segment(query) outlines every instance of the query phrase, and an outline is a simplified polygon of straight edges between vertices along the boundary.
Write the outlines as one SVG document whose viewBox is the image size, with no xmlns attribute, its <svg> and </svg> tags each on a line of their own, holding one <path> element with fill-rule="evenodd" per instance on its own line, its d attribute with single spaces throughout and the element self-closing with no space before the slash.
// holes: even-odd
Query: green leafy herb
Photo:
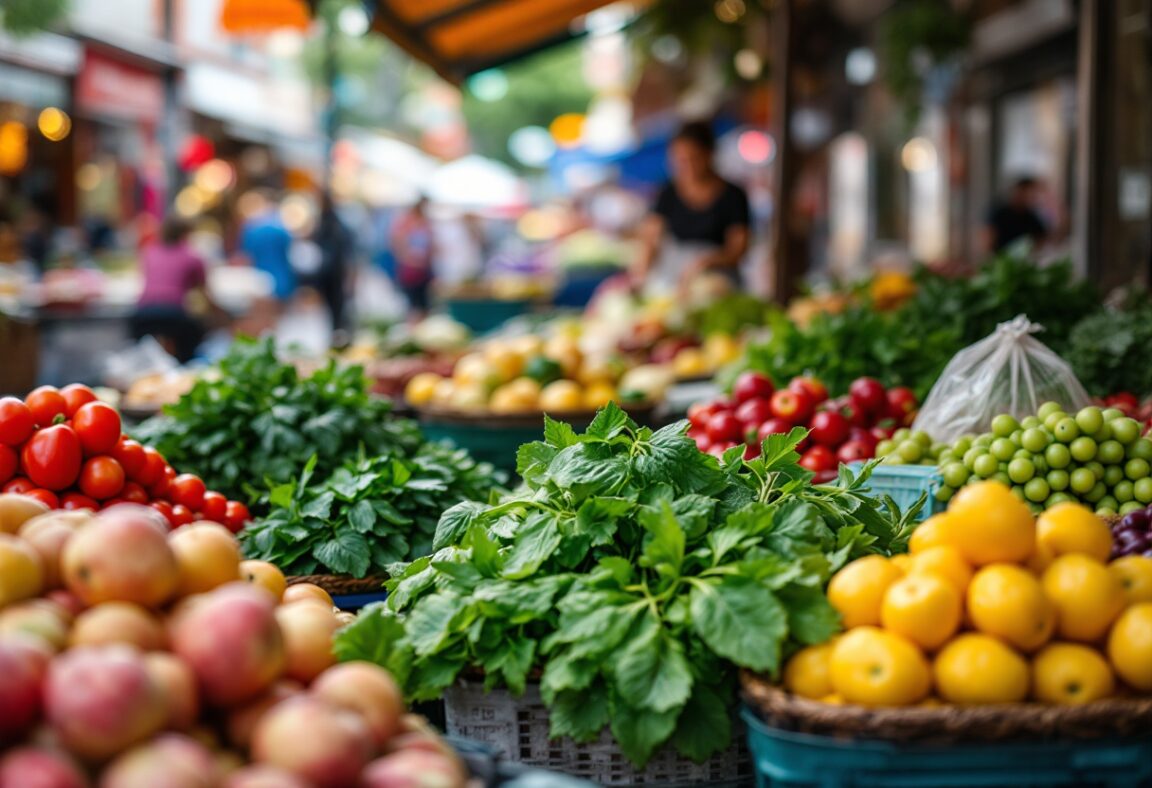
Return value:
<svg viewBox="0 0 1152 788">
<path fill-rule="evenodd" d="M 539 670 L 541 696 L 550 707 L 552 735 L 590 741 L 608 725 L 626 756 L 643 765 L 659 747 L 670 745 L 699 762 L 729 745 L 736 666 L 776 672 L 791 650 L 827 639 L 839 628 L 839 619 L 822 592 L 829 575 L 853 556 L 897 548 L 911 530 L 911 516 L 887 509 L 866 494 L 869 467 L 857 477 L 845 468 L 833 484 L 812 486 L 812 474 L 797 465 L 802 429 L 766 440 L 762 458 L 745 463 L 736 451 L 722 461 L 698 451 L 682 423 L 656 431 L 636 426 L 618 407 L 608 406 L 581 436 L 565 425 L 548 421 L 543 442 L 523 446 L 519 455 L 524 487 L 490 505 L 464 502 L 446 511 L 437 528 L 433 555 L 413 562 L 391 578 L 387 603 L 369 608 L 337 640 L 341 659 L 369 659 L 387 666 L 415 700 L 436 698 L 465 669 L 482 669 L 488 686 L 502 685 L 520 693 L 533 669 Z"/>
</svg>

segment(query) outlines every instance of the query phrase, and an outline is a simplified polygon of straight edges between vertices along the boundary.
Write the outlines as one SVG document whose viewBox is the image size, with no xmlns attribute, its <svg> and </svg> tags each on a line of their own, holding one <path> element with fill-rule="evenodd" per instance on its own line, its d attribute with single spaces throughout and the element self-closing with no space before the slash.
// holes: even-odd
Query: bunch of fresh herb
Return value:
<svg viewBox="0 0 1152 788">
<path fill-rule="evenodd" d="M 317 456 L 315 472 L 324 477 L 360 453 L 412 455 L 422 441 L 416 422 L 393 417 L 388 401 L 370 396 L 362 367 L 339 367 L 334 361 L 307 377 L 300 377 L 295 368 L 278 360 L 271 341 L 238 340 L 219 365 L 218 373 L 201 380 L 175 404 L 166 406 L 163 413 L 135 429 L 134 436 L 159 450 L 176 468 L 200 475 L 208 486 L 232 498 L 255 500 L 267 481 L 284 484 L 298 477 L 311 456 Z"/>
<path fill-rule="evenodd" d="M 467 500 L 486 500 L 500 479 L 491 465 L 474 461 L 467 452 L 429 442 L 411 458 L 383 455 L 348 463 L 325 479 L 315 480 L 316 455 L 308 461 L 298 480 L 273 487 L 261 502 L 271 507 L 270 515 L 248 526 L 240 535 L 245 556 L 274 563 L 286 573 L 300 575 L 328 573 L 357 577 L 383 573 L 389 565 L 430 553 L 438 519 L 445 508 Z"/>
<path fill-rule="evenodd" d="M 388 602 L 365 610 L 338 638 L 336 649 L 342 659 L 370 659 L 389 668 L 414 699 L 436 698 L 466 670 L 482 670 L 489 688 L 500 684 L 519 694 L 538 669 L 542 697 L 551 710 L 551 735 L 591 741 L 608 725 L 624 753 L 639 766 L 666 743 L 698 762 L 729 746 L 736 666 L 775 673 L 790 650 L 827 640 L 840 625 L 822 590 L 831 573 L 855 555 L 897 547 L 911 530 L 910 520 L 866 495 L 867 471 L 855 478 L 845 468 L 835 484 L 812 486 L 812 474 L 797 465 L 801 429 L 767 438 L 761 458 L 745 463 L 734 449 L 722 461 L 698 451 L 682 423 L 655 431 L 638 426 L 612 404 L 600 412 L 583 436 L 562 423 L 546 420 L 545 440 L 520 447 L 517 466 L 526 483 L 518 492 L 495 504 L 465 503 L 446 511 L 437 528 L 434 554 L 393 570 Z"/>
<path fill-rule="evenodd" d="M 1104 396 L 1121 392 L 1130 392 L 1142 397 L 1152 393 L 1152 367 L 1147 358 L 1148 349 L 1152 346 L 1152 306 L 1145 297 L 1131 300 L 1126 308 L 1103 309 L 1079 322 L 1071 332 L 1065 357 L 1087 391 L 1093 395 Z"/>
</svg>

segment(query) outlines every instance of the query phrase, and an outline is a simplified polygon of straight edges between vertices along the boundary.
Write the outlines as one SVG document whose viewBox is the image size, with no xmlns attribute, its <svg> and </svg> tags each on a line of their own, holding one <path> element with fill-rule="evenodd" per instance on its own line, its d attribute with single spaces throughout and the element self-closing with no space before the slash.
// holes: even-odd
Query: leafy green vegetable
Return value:
<svg viewBox="0 0 1152 788">
<path fill-rule="evenodd" d="M 339 368 L 334 361 L 308 377 L 301 378 L 293 366 L 278 361 L 271 341 L 238 340 L 220 364 L 218 374 L 207 376 L 175 404 L 166 407 L 163 414 L 137 427 L 133 436 L 158 449 L 177 468 L 200 475 L 208 487 L 233 498 L 255 501 L 267 481 L 281 485 L 297 478 L 311 457 L 316 456 L 315 473 L 323 478 L 360 453 L 411 456 L 423 441 L 415 421 L 393 417 L 388 401 L 369 396 L 367 382 L 360 367 Z"/>
<path fill-rule="evenodd" d="M 306 575 L 320 572 L 362 577 L 386 572 L 390 565 L 430 553 L 438 519 L 444 508 L 466 500 L 486 498 L 499 479 L 491 465 L 476 463 L 465 451 L 431 443 L 423 445 L 412 458 L 384 455 L 348 463 L 323 480 L 312 482 L 318 458 L 311 457 L 298 480 L 273 487 L 262 500 L 272 512 L 239 534 L 246 557 L 270 561 L 289 574 Z"/>
<path fill-rule="evenodd" d="M 1147 353 L 1152 344 L 1152 305 L 1144 298 L 1132 298 L 1127 308 L 1103 309 L 1077 323 L 1070 334 L 1069 347 L 1065 357 L 1088 392 L 1100 396 L 1122 392 L 1130 392 L 1140 396 L 1152 394 L 1152 364 L 1148 364 Z"/>
<path fill-rule="evenodd" d="M 793 649 L 828 639 L 840 625 L 822 590 L 831 573 L 856 555 L 899 548 L 910 532 L 912 512 L 903 516 L 866 495 L 871 466 L 856 477 L 845 467 L 834 484 L 812 486 L 812 474 L 796 464 L 804 429 L 765 440 L 762 458 L 745 463 L 736 449 L 720 460 L 698 451 L 682 423 L 654 431 L 639 427 L 612 404 L 600 412 L 583 436 L 557 421 L 546 421 L 545 440 L 522 447 L 518 456 L 523 488 L 491 504 L 462 503 L 445 512 L 435 532 L 434 553 L 393 574 L 387 603 L 367 609 L 336 641 L 341 659 L 369 659 L 387 666 L 415 700 L 435 698 L 466 669 L 482 669 L 488 685 L 522 691 L 534 669 L 539 669 L 541 694 L 551 711 L 551 735 L 590 741 L 608 724 L 626 756 L 640 766 L 667 743 L 699 761 L 728 746 L 736 665 L 775 672 Z"/>
</svg>

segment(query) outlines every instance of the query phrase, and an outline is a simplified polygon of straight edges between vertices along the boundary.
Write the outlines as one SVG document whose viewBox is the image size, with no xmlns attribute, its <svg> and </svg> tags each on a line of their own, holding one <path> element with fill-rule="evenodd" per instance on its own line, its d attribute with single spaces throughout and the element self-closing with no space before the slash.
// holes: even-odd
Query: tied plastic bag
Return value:
<svg viewBox="0 0 1152 788">
<path fill-rule="evenodd" d="M 1006 412 L 1019 419 L 1035 414 L 1042 403 L 1049 401 L 1057 402 L 1069 413 L 1089 404 L 1089 397 L 1067 363 L 1032 335 L 1042 330 L 1041 326 L 1030 322 L 1024 314 L 999 325 L 993 334 L 956 354 L 946 367 L 925 401 L 912 428 L 927 432 L 934 441 L 950 443 L 964 434 L 977 434 L 989 431 L 992 418 Z"/>
</svg>

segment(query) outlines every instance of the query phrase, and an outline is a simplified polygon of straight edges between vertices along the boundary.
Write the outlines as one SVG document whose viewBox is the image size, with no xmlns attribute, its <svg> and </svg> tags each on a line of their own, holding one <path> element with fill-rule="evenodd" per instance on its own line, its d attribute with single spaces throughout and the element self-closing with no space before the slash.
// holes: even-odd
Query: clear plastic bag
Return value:
<svg viewBox="0 0 1152 788">
<path fill-rule="evenodd" d="M 950 443 L 961 435 L 987 432 L 994 416 L 1007 412 L 1019 419 L 1035 413 L 1045 401 L 1055 401 L 1071 413 L 1089 403 L 1089 397 L 1067 363 L 1032 335 L 1043 329 L 1021 315 L 1000 325 L 993 334 L 956 354 L 946 367 L 921 408 L 912 429 L 926 431 L 934 441 Z"/>
</svg>

